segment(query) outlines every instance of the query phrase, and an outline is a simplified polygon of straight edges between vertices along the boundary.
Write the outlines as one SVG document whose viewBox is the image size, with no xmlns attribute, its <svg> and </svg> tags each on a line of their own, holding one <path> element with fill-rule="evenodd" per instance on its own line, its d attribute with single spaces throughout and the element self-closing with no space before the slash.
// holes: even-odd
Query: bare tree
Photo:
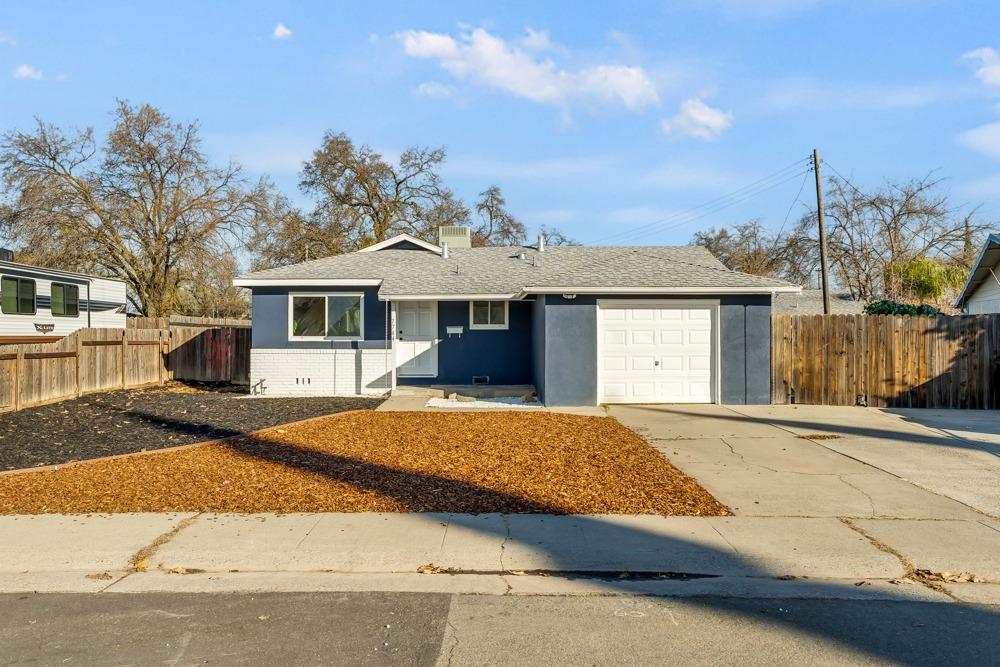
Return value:
<svg viewBox="0 0 1000 667">
<path fill-rule="evenodd" d="M 293 206 L 283 197 L 274 197 L 267 213 L 260 216 L 247 245 L 252 254 L 252 269 L 258 270 L 288 265 L 343 253 L 354 249 L 351 234 L 357 223 L 351 209 L 344 209 L 336 215 L 321 216 L 304 214 L 301 210 Z"/>
<path fill-rule="evenodd" d="M 330 220 L 341 220 L 345 223 L 346 239 L 353 249 L 386 239 L 399 232 L 406 232 L 429 239 L 433 232 L 432 216 L 434 211 L 441 212 L 441 207 L 451 195 L 443 186 L 438 171 L 446 156 L 444 149 L 410 148 L 400 156 L 398 166 L 391 165 L 383 156 L 368 146 L 356 147 L 347 134 L 327 132 L 320 147 L 303 169 L 300 186 L 304 192 L 319 197 L 315 216 Z"/>
<path fill-rule="evenodd" d="M 552 246 L 575 245 L 579 245 L 579 242 L 571 238 L 556 228 L 549 227 L 542 225 L 539 231 L 540 235 L 543 239 L 546 245 Z"/>
<path fill-rule="evenodd" d="M 201 151 L 197 123 L 179 124 L 151 105 L 134 106 L 119 100 L 114 113 L 114 123 L 103 146 L 98 146 L 91 130 L 68 132 L 39 120 L 33 133 L 12 131 L 0 138 L 0 176 L 9 193 L 3 229 L 26 261 L 63 268 L 93 271 L 121 279 L 127 283 L 130 302 L 139 313 L 152 316 L 167 315 L 180 306 L 185 264 L 199 253 L 227 254 L 230 242 L 252 223 L 269 193 L 266 183 L 248 184 L 237 165 L 212 166 Z"/>
<path fill-rule="evenodd" d="M 767 231 L 760 220 L 752 220 L 729 228 L 713 228 L 697 232 L 692 239 L 692 244 L 704 246 L 729 269 L 751 274 L 785 279 L 796 282 L 807 282 L 809 273 L 815 262 L 814 253 L 809 250 L 810 240 L 800 227 L 786 234 Z"/>
<path fill-rule="evenodd" d="M 174 313 L 203 317 L 247 318 L 250 314 L 250 304 L 245 290 L 234 286 L 231 279 L 239 272 L 235 254 L 218 255 L 213 252 L 198 252 L 185 264 L 182 274 L 180 295 Z"/>
<path fill-rule="evenodd" d="M 826 212 L 829 222 L 829 241 L 831 264 L 838 281 L 856 297 L 868 301 L 878 299 L 906 300 L 910 291 L 903 267 L 920 258 L 930 258 L 968 270 L 971 242 L 986 232 L 987 227 L 974 221 L 974 212 L 961 215 L 950 205 L 947 195 L 940 191 L 941 180 L 929 175 L 903 182 L 889 182 L 866 193 L 838 176 L 828 179 Z"/>
<path fill-rule="evenodd" d="M 473 245 L 492 246 L 512 246 L 524 244 L 526 237 L 526 230 L 524 225 L 506 209 L 506 200 L 498 186 L 492 185 L 481 193 L 475 207 L 476 212 L 480 218 L 480 223 L 472 230 Z"/>
</svg>

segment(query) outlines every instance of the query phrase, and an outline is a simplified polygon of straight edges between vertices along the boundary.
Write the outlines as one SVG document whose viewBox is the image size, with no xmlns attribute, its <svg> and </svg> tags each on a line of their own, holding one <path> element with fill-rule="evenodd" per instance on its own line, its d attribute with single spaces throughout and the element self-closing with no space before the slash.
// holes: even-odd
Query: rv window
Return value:
<svg viewBox="0 0 1000 667">
<path fill-rule="evenodd" d="M 51 288 L 51 311 L 53 316 L 77 317 L 79 314 L 79 286 L 59 283 L 52 283 Z"/>
<path fill-rule="evenodd" d="M 5 276 L 0 280 L 0 310 L 5 314 L 27 314 L 32 315 L 36 313 L 35 302 L 35 280 Z"/>
</svg>

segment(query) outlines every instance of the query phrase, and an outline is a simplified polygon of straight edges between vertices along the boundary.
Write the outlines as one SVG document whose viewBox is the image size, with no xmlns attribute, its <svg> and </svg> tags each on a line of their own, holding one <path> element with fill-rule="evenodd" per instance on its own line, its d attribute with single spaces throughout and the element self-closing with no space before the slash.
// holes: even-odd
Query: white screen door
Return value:
<svg viewBox="0 0 1000 667">
<path fill-rule="evenodd" d="M 433 301 L 401 301 L 396 304 L 397 326 L 395 348 L 397 372 L 400 377 L 433 377 L 437 375 L 437 303 Z"/>
</svg>

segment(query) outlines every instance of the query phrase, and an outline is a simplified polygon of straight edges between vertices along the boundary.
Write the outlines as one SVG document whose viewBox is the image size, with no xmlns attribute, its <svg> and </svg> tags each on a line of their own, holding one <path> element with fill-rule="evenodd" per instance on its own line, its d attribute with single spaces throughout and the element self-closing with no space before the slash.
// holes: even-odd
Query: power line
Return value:
<svg viewBox="0 0 1000 667">
<path fill-rule="evenodd" d="M 799 171 L 804 163 L 812 158 L 805 157 L 765 177 L 722 196 L 712 199 L 692 208 L 666 216 L 661 219 L 630 229 L 614 233 L 593 241 L 599 243 L 616 239 L 640 237 L 689 223 L 713 213 L 746 200 L 811 171 L 811 166 L 804 172 Z M 668 226 L 662 227 L 667 223 L 673 223 Z M 711 209 L 700 213 L 704 209 Z"/>
</svg>

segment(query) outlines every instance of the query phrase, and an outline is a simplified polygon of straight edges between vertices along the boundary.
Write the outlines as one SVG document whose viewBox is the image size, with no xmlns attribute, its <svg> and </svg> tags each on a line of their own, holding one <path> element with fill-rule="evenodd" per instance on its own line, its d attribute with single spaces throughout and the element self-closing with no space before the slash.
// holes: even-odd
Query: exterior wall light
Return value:
<svg viewBox="0 0 1000 667">
<path fill-rule="evenodd" d="M 562 297 L 567 300 L 571 300 L 575 299 L 577 295 L 575 294 L 562 294 Z"/>
</svg>

